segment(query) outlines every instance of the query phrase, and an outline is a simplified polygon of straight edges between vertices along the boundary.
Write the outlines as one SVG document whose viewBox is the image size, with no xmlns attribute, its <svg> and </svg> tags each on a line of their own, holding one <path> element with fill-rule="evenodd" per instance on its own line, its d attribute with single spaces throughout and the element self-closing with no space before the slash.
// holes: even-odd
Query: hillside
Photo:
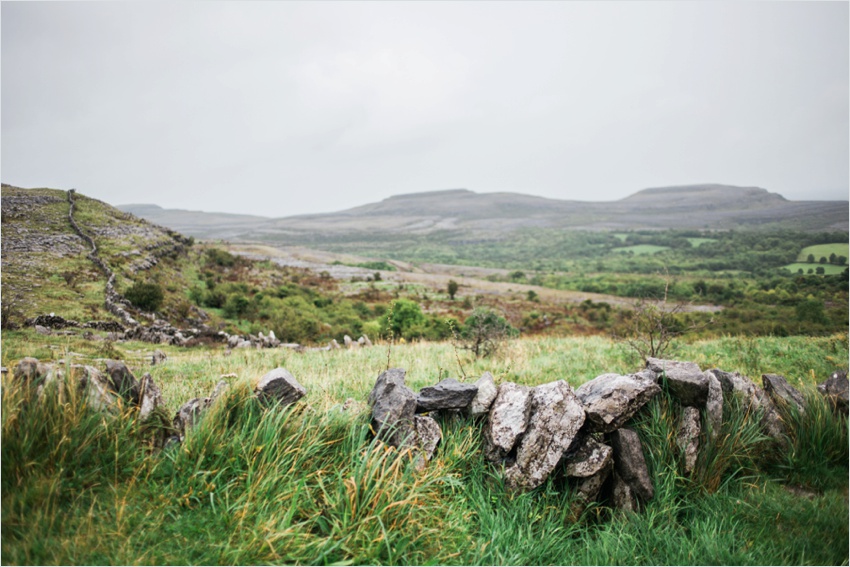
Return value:
<svg viewBox="0 0 850 567">
<path fill-rule="evenodd" d="M 104 306 L 107 293 L 107 278 L 102 268 L 91 259 L 91 245 L 75 229 L 70 220 L 69 192 L 52 189 L 25 189 L 2 185 L 2 264 L 3 316 L 18 320 L 54 312 L 66 318 L 81 321 L 117 321 L 121 319 Z M 206 317 L 199 311 L 186 308 L 182 292 L 187 285 L 183 271 L 178 268 L 180 258 L 185 257 L 190 240 L 174 231 L 151 223 L 81 194 L 75 194 L 74 221 L 97 247 L 97 255 L 115 275 L 115 287 L 120 294 L 137 281 L 161 282 L 166 292 L 161 315 L 171 321 L 186 324 L 198 324 Z M 133 312 L 133 316 L 146 319 L 144 314 Z"/>
<path fill-rule="evenodd" d="M 645 189 L 619 201 L 603 202 L 558 200 L 513 193 L 481 193 L 460 189 L 400 195 L 339 212 L 296 216 L 274 219 L 259 217 L 161 209 L 157 207 L 135 205 L 120 207 L 155 222 L 198 237 L 293 243 L 316 243 L 355 240 L 365 235 L 384 234 L 418 235 L 449 231 L 471 238 L 492 238 L 520 228 L 580 229 L 585 230 L 688 229 L 746 229 L 779 228 L 812 231 L 848 230 L 848 203 L 844 201 L 791 201 L 761 188 L 704 184 L 698 185 Z"/>
</svg>

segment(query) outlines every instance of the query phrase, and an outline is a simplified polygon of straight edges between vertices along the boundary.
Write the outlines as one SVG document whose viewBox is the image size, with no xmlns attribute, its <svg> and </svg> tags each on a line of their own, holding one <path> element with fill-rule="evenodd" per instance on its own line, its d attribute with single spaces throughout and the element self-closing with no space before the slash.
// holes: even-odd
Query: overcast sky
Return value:
<svg viewBox="0 0 850 567">
<path fill-rule="evenodd" d="M 2 182 L 25 187 L 71 188 L 113 204 L 154 203 L 165 207 L 279 216 L 340 210 L 403 193 L 458 188 L 482 192 L 511 191 L 562 199 L 615 200 L 647 187 L 709 182 L 762 187 L 791 199 L 847 199 L 849 174 L 848 2 L 443 2 L 139 2 L 2 2 Z"/>
</svg>

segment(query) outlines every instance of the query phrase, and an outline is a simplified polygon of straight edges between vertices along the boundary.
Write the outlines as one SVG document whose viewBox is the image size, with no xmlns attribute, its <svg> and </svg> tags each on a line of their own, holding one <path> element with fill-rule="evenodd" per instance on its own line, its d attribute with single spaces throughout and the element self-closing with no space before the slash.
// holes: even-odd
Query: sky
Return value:
<svg viewBox="0 0 850 567">
<path fill-rule="evenodd" d="M 607 201 L 623 198 L 643 188 L 706 183 L 761 187 L 794 200 L 847 200 L 850 175 L 848 2 L 29 2 L 3 2 L 0 6 L 0 176 L 3 182 L 22 187 L 70 188 L 112 204 L 153 203 L 164 207 L 273 216 L 337 211 L 405 193 L 460 188 L 483 193 L 515 192 L 560 199 Z"/>
</svg>

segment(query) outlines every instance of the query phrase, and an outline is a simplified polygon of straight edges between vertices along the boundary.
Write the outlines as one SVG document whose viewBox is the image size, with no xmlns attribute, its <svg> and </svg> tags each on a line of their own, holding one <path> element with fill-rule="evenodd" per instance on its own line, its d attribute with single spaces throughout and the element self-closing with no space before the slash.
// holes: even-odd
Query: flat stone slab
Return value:
<svg viewBox="0 0 850 567">
<path fill-rule="evenodd" d="M 297 401 L 306 395 L 306 390 L 285 368 L 279 367 L 265 374 L 260 380 L 255 390 L 256 396 L 265 403 L 276 402 L 282 405 L 289 405 Z"/>
<path fill-rule="evenodd" d="M 606 433 L 616 430 L 628 421 L 640 408 L 661 391 L 660 387 L 653 381 L 634 375 L 604 374 L 580 386 L 575 393 L 583 405 L 586 413 L 590 432 L 601 432 Z"/>
<path fill-rule="evenodd" d="M 478 392 L 478 385 L 462 383 L 453 378 L 447 378 L 433 386 L 422 388 L 417 396 L 417 402 L 416 413 L 423 413 L 431 411 L 457 409 L 464 409 L 468 407 Z"/>
<path fill-rule="evenodd" d="M 666 360 L 649 357 L 646 361 L 647 367 L 658 375 L 658 381 L 663 382 L 665 377 L 670 393 L 680 401 L 682 405 L 688 406 L 701 407 L 705 406 L 708 395 L 708 378 L 700 369 L 698 365 L 692 362 Z"/>
<path fill-rule="evenodd" d="M 519 438 L 527 430 L 531 409 L 531 393 L 529 388 L 510 382 L 500 384 L 497 396 L 490 409 L 487 428 L 485 430 L 485 455 L 488 460 L 496 461 L 504 458 L 512 451 Z"/>
<path fill-rule="evenodd" d="M 571 387 L 563 380 L 537 386 L 531 390 L 531 412 L 528 426 L 518 448 L 515 463 L 505 471 L 508 485 L 515 488 L 532 489 L 542 484 L 559 463 L 563 456 L 575 439 L 585 420 L 585 413 L 581 403 L 576 397 Z"/>
</svg>

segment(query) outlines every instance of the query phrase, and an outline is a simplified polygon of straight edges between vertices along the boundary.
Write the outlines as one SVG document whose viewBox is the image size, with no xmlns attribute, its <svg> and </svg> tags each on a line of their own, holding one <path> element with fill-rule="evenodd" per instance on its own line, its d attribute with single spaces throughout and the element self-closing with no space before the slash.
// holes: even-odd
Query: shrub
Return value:
<svg viewBox="0 0 850 567">
<path fill-rule="evenodd" d="M 162 304 L 164 297 L 162 289 L 157 283 L 135 282 L 124 294 L 127 300 L 136 307 L 144 311 L 153 312 L 157 311 Z"/>
<path fill-rule="evenodd" d="M 456 294 L 459 288 L 459 284 L 453 280 L 449 280 L 447 287 L 447 292 L 452 300 L 454 300 Z"/>
<path fill-rule="evenodd" d="M 410 300 L 404 299 L 400 299 L 394 302 L 388 321 L 388 330 L 396 337 L 402 337 L 408 339 L 422 336 L 420 332 L 426 326 L 426 318 L 418 304 Z"/>
<path fill-rule="evenodd" d="M 507 339 L 518 335 L 518 331 L 508 323 L 506 319 L 490 308 L 479 307 L 474 309 L 472 313 L 466 320 L 461 330 L 461 348 L 472 351 L 477 357 L 493 355 Z"/>
</svg>

